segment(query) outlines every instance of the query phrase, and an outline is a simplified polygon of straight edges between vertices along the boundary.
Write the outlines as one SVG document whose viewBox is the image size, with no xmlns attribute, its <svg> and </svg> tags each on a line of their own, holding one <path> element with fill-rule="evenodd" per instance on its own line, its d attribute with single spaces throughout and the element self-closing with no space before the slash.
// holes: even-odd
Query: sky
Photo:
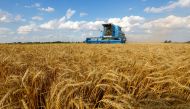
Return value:
<svg viewBox="0 0 190 109">
<path fill-rule="evenodd" d="M 190 41 L 190 0 L 0 0 L 0 43 L 15 42 L 38 42 L 61 41 L 84 41 L 86 37 L 98 37 L 102 34 L 100 32 L 102 29 L 102 24 L 107 23 L 112 23 L 121 26 L 126 35 L 128 42 L 158 42 L 166 40 L 170 40 L 178 42 Z"/>
</svg>

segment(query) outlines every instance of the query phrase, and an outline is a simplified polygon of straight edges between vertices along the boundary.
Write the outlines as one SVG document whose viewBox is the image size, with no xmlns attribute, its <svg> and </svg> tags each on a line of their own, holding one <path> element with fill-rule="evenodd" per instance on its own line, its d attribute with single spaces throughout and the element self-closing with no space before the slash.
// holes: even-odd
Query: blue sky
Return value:
<svg viewBox="0 0 190 109">
<path fill-rule="evenodd" d="M 23 42 L 34 41 L 83 41 L 87 37 L 94 37 L 100 35 L 101 25 L 103 23 L 112 23 L 121 26 L 126 34 L 129 42 L 156 42 L 165 40 L 182 41 L 186 41 L 190 40 L 190 0 L 0 0 L 0 42 L 15 42 L 19 41 Z"/>
</svg>

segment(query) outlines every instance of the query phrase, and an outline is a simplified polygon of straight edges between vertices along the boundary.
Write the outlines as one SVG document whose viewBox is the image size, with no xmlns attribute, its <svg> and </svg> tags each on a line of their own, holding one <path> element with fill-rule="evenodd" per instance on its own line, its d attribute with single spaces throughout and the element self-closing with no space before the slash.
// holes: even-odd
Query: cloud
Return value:
<svg viewBox="0 0 190 109">
<path fill-rule="evenodd" d="M 38 26 L 35 24 L 28 24 L 30 25 L 21 26 L 17 29 L 17 33 L 20 34 L 27 34 L 34 31 L 38 31 Z"/>
<path fill-rule="evenodd" d="M 91 22 L 83 21 L 68 21 L 60 22 L 60 20 L 51 20 L 46 23 L 40 25 L 40 28 L 45 29 L 55 30 L 56 29 L 60 29 L 69 30 L 67 29 L 72 30 L 97 30 L 101 28 L 101 25 L 105 23 L 104 21 L 96 21 L 92 22 L 91 20 Z"/>
<path fill-rule="evenodd" d="M 76 11 L 71 9 L 68 9 L 66 12 L 65 16 L 64 16 L 58 20 L 57 19 L 51 20 L 47 22 L 40 25 L 40 28 L 45 29 L 53 29 L 60 28 L 64 28 L 65 26 L 66 25 L 70 25 L 69 26 L 69 28 L 73 28 L 76 27 L 76 23 L 70 22 L 65 23 L 67 22 L 65 21 L 67 21 L 74 15 Z M 73 24 L 71 25 L 68 24 Z"/>
<path fill-rule="evenodd" d="M 128 18 L 128 16 L 121 18 L 111 18 L 107 20 L 103 21 L 104 20 L 90 21 L 75 21 L 67 20 L 65 16 L 63 16 L 63 17 L 57 20 L 55 19 L 56 20 L 51 20 L 45 23 L 40 25 L 41 28 L 46 29 L 65 29 L 82 30 L 96 30 L 94 31 L 101 29 L 102 25 L 102 24 L 107 23 L 112 23 L 120 26 L 123 27 L 124 31 L 128 32 L 129 31 L 134 27 L 137 26 L 142 25 L 142 23 L 143 23 L 145 19 L 143 17 L 137 16 L 129 16 Z"/>
<path fill-rule="evenodd" d="M 9 35 L 15 33 L 12 31 L 8 28 L 1 28 L 0 26 L 0 35 Z"/>
<path fill-rule="evenodd" d="M 17 15 L 15 16 L 8 12 L 0 10 L 0 23 L 7 23 L 19 21 L 25 21 L 25 20 L 21 15 Z"/>
<path fill-rule="evenodd" d="M 172 40 L 173 39 L 178 39 L 179 42 L 179 39 L 190 39 L 189 33 L 190 35 L 190 16 L 182 17 L 171 15 L 169 16 L 162 18 L 160 18 L 153 20 L 145 22 L 142 26 L 141 24 L 141 26 L 143 34 L 149 36 L 147 40 L 151 41 L 153 40 L 162 41 L 168 39 Z M 141 38 L 140 36 L 139 39 Z M 179 38 L 182 37 L 184 38 Z"/>
<path fill-rule="evenodd" d="M 126 32 L 130 32 L 134 31 L 133 28 L 137 28 L 141 25 L 142 25 L 145 19 L 143 17 L 137 16 L 126 16 L 122 18 L 112 18 L 105 20 L 87 21 L 73 21 L 69 19 L 68 20 L 65 13 L 65 16 L 64 16 L 59 19 L 57 19 L 51 20 L 40 25 L 36 25 L 32 26 L 33 25 L 28 25 L 20 27 L 20 32 L 18 28 L 18 33 L 23 34 L 32 33 L 32 31 L 34 31 L 38 30 L 38 35 L 45 32 L 51 32 L 52 36 L 58 36 L 53 39 L 51 37 L 51 40 L 55 40 L 72 41 L 81 41 L 85 40 L 86 37 L 93 36 L 93 37 L 101 35 L 100 34 L 100 30 L 102 30 L 102 24 L 108 23 L 112 23 L 117 24 L 123 27 L 125 31 Z M 50 34 L 51 33 L 47 33 L 46 35 Z M 45 35 L 43 33 L 44 38 L 45 38 Z M 47 40 L 49 39 L 44 39 L 45 40 L 42 41 Z M 41 35 L 40 35 L 41 37 L 43 36 Z"/>
<path fill-rule="evenodd" d="M 38 36 L 42 34 L 43 38 L 40 39 L 49 40 L 47 39 L 46 39 L 45 35 L 51 34 L 51 36 L 58 36 L 56 37 L 51 37 L 51 40 L 55 40 L 72 41 L 82 41 L 87 37 L 91 36 L 96 37 L 100 35 L 100 30 L 102 30 L 102 24 L 107 23 L 112 23 L 121 26 L 123 30 L 127 35 L 128 41 L 142 42 L 145 41 L 162 41 L 168 39 L 172 40 L 177 38 L 184 37 L 181 39 L 190 39 L 190 35 L 189 37 L 190 31 L 190 16 L 182 17 L 172 15 L 165 17 L 152 20 L 147 20 L 143 17 L 139 16 L 127 16 L 120 18 L 110 18 L 105 20 L 87 21 L 74 21 L 70 19 L 67 19 L 66 14 L 67 16 L 67 11 L 65 15 L 65 16 L 62 17 L 58 19 L 54 19 L 49 21 L 42 24 L 37 25 L 33 23 L 23 26 L 22 26 L 17 29 L 17 33 L 27 35 L 25 34 L 32 33 L 29 35 L 36 33 Z"/>
<path fill-rule="evenodd" d="M 161 18 L 147 22 L 142 25 L 143 28 L 153 31 L 151 30 L 156 30 L 154 31 L 161 30 L 162 30 L 162 31 L 158 31 L 159 32 L 161 32 L 164 30 L 168 30 L 172 31 L 170 30 L 181 29 L 190 29 L 190 16 L 183 17 L 173 16 L 175 15 L 171 15 L 164 18 Z"/>
<path fill-rule="evenodd" d="M 71 21 L 67 21 L 65 22 L 61 22 L 58 26 L 59 29 L 76 29 L 74 30 L 80 29 L 80 27 L 82 23 L 82 22 L 75 21 L 77 22 L 75 22 Z"/>
<path fill-rule="evenodd" d="M 62 22 L 58 27 L 58 29 L 65 29 L 80 30 L 87 30 L 91 31 L 89 30 L 93 31 L 91 30 L 95 31 L 100 29 L 102 24 L 106 23 L 103 21 L 96 21 L 92 22 L 94 21 L 89 22 L 85 21 L 65 21 L 67 22 Z"/>
<path fill-rule="evenodd" d="M 47 8 L 39 8 L 39 10 L 46 12 L 50 12 L 48 13 L 53 12 L 56 10 L 53 8 L 48 6 Z"/>
<path fill-rule="evenodd" d="M 0 10 L 0 23 L 8 23 L 13 21 L 12 14 L 9 13 L 5 11 Z"/>
<path fill-rule="evenodd" d="M 60 33 L 60 31 L 63 32 L 60 36 L 62 35 L 67 36 L 67 38 L 63 40 L 68 41 L 83 41 L 86 37 L 93 36 L 93 37 L 101 35 L 100 34 L 100 30 L 102 30 L 102 24 L 108 23 L 112 23 L 120 26 L 123 27 L 124 31 L 127 32 L 132 32 L 137 30 L 144 23 L 145 19 L 145 18 L 138 16 L 126 16 L 122 18 L 110 18 L 106 20 L 87 21 L 73 21 L 69 19 L 67 19 L 66 15 L 59 19 L 57 19 L 51 20 L 40 25 L 40 28 L 44 31 L 48 30 L 55 31 L 56 31 L 56 34 Z"/>
<path fill-rule="evenodd" d="M 165 6 L 157 7 L 159 8 L 155 7 L 146 7 L 144 10 L 145 12 L 150 13 L 160 13 L 165 11 L 169 11 L 174 9 L 178 7 L 183 8 L 185 8 L 190 7 L 190 0 L 178 0 L 175 2 L 169 2 L 169 4 Z"/>
<path fill-rule="evenodd" d="M 40 28 L 45 29 L 52 29 L 52 30 L 56 28 L 58 24 L 56 23 L 58 23 L 57 20 L 51 20 L 45 23 L 40 25 Z"/>
<path fill-rule="evenodd" d="M 31 5 L 26 5 L 23 7 L 28 8 L 35 8 L 41 11 L 48 12 L 54 12 L 55 10 L 55 9 L 49 6 L 46 8 L 41 7 L 41 4 L 39 3 L 35 3 Z"/>
<path fill-rule="evenodd" d="M 25 19 L 20 15 L 16 15 L 14 19 L 16 21 L 21 21 L 25 22 L 27 20 Z"/>
<path fill-rule="evenodd" d="M 137 16 L 128 16 L 121 18 L 111 18 L 107 20 L 88 21 L 73 21 L 69 19 L 74 15 L 76 11 L 71 9 L 68 9 L 66 12 L 65 16 L 61 17 L 63 18 L 51 20 L 40 25 L 40 28 L 45 29 L 52 29 L 50 30 L 57 29 L 64 29 L 81 30 L 85 30 L 96 31 L 102 28 L 102 24 L 107 23 L 111 23 L 116 24 L 122 27 L 123 27 L 126 32 L 132 30 L 130 29 L 136 26 L 141 25 L 144 21 L 145 19 L 143 17 Z"/>
<path fill-rule="evenodd" d="M 132 28 L 137 27 L 141 25 L 142 25 L 145 20 L 146 19 L 140 16 L 125 16 L 127 17 L 119 18 L 112 18 L 108 19 L 108 23 L 111 23 L 121 26 L 125 32 L 127 32 L 131 31 Z"/>
<path fill-rule="evenodd" d="M 40 26 L 41 28 L 46 29 L 66 29 L 79 30 L 83 29 L 90 30 L 95 30 L 99 29 L 97 27 L 103 23 L 105 22 L 103 21 L 88 22 L 84 21 L 69 21 L 55 20 L 52 20 L 48 21 L 48 22 L 41 25 Z"/>
<path fill-rule="evenodd" d="M 26 5 L 23 7 L 28 8 L 39 8 L 41 5 L 39 3 L 35 3 L 31 5 Z"/>
<path fill-rule="evenodd" d="M 134 9 L 132 8 L 127 9 L 130 11 L 131 11 Z"/>
<path fill-rule="evenodd" d="M 82 12 L 80 13 L 80 17 L 83 17 L 88 15 L 88 13 Z"/>
<path fill-rule="evenodd" d="M 66 18 L 69 19 L 76 13 L 76 11 L 71 9 L 68 9 L 66 13 Z"/>
<path fill-rule="evenodd" d="M 43 17 L 39 16 L 34 16 L 33 15 L 32 20 L 36 20 L 40 21 L 43 20 Z"/>
<path fill-rule="evenodd" d="M 92 21 L 88 22 L 84 22 L 83 26 L 82 24 L 81 27 L 82 31 L 83 29 L 88 30 L 92 30 L 96 31 L 101 29 L 102 28 L 102 24 L 105 24 L 107 22 L 105 21 Z"/>
</svg>

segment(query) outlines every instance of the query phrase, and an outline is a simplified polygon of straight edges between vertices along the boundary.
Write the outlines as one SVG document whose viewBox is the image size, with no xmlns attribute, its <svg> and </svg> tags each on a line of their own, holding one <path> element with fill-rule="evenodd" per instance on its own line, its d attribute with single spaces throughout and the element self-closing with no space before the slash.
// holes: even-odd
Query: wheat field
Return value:
<svg viewBox="0 0 190 109">
<path fill-rule="evenodd" d="M 101 45 L 75 44 L 28 44 L 24 45 L 20 44 L 4 44 L 0 45 L 0 109 L 177 109 L 175 108 L 184 109 L 190 109 L 190 44 L 163 44 L 159 43 L 157 44 L 120 44 L 113 45 L 105 44 Z"/>
</svg>

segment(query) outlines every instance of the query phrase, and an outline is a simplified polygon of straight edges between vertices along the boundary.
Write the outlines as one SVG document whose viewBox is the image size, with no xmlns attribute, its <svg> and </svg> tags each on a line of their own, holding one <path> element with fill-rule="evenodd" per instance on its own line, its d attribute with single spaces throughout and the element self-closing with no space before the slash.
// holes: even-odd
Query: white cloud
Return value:
<svg viewBox="0 0 190 109">
<path fill-rule="evenodd" d="M 25 19 L 20 15 L 16 15 L 14 19 L 16 21 L 20 21 L 25 22 L 27 20 Z"/>
<path fill-rule="evenodd" d="M 52 29 L 50 30 L 57 29 L 65 29 L 80 30 L 97 30 L 101 28 L 101 24 L 106 23 L 103 21 L 96 21 L 92 22 L 80 21 L 68 21 L 60 22 L 60 20 L 51 20 L 46 23 L 40 25 L 41 28 L 46 29 Z"/>
<path fill-rule="evenodd" d="M 190 7 L 190 0 L 180 0 L 175 4 L 181 7 Z"/>
<path fill-rule="evenodd" d="M 120 18 L 112 18 L 108 19 L 108 23 L 112 23 L 118 25 L 122 27 L 124 31 L 128 32 L 131 31 L 132 28 L 136 26 L 138 26 L 142 24 L 144 24 L 142 23 L 146 20 L 142 17 L 138 16 L 130 16 L 128 17 L 127 15 L 126 17 Z"/>
<path fill-rule="evenodd" d="M 71 21 L 67 21 L 65 22 L 61 22 L 58 26 L 59 29 L 75 29 L 76 30 L 80 28 L 81 22 L 76 21 L 76 22 Z"/>
<path fill-rule="evenodd" d="M 155 20 L 144 23 L 142 27 L 146 29 L 157 30 L 166 30 L 171 29 L 169 30 L 174 29 L 186 29 L 184 28 L 188 29 L 189 27 L 188 23 L 189 25 L 190 23 L 190 16 L 184 17 L 180 17 L 172 15 L 169 16 L 164 18 L 160 18 Z M 160 32 L 162 31 L 157 31 Z"/>
<path fill-rule="evenodd" d="M 7 28 L 0 28 L 0 35 L 4 35 L 13 34 L 14 32 Z"/>
<path fill-rule="evenodd" d="M 22 20 L 22 16 L 21 15 L 17 15 L 16 17 L 15 15 L 15 20 L 18 21 Z"/>
<path fill-rule="evenodd" d="M 103 21 L 105 20 L 89 21 L 75 21 L 67 20 L 65 16 L 63 17 L 58 20 L 51 20 L 46 23 L 45 23 L 39 26 L 42 28 L 47 29 L 65 29 L 82 30 L 98 30 L 102 28 L 102 24 L 107 23 L 112 23 L 120 26 L 123 27 L 126 32 L 130 31 L 132 28 L 138 26 L 143 24 L 141 23 L 143 23 L 145 19 L 143 17 L 137 16 L 129 16 L 128 18 L 128 16 L 121 18 L 111 18 L 107 20 Z"/>
<path fill-rule="evenodd" d="M 134 27 L 140 25 L 144 22 L 145 19 L 143 17 L 137 16 L 128 16 L 121 18 L 111 18 L 107 20 L 88 21 L 75 21 L 69 20 L 75 13 L 77 11 L 70 9 L 69 8 L 66 12 L 65 16 L 61 17 L 63 18 L 51 20 L 47 22 L 40 25 L 40 28 L 45 29 L 65 29 L 82 30 L 96 30 L 96 31 L 102 28 L 102 24 L 107 23 L 111 23 L 116 24 L 124 28 L 125 31 L 129 31 Z"/>
<path fill-rule="evenodd" d="M 48 13 L 53 12 L 56 10 L 52 7 L 48 6 L 47 8 L 41 7 L 42 6 L 38 3 L 35 3 L 31 5 L 27 5 L 23 7 L 28 8 L 35 8 L 41 11 L 46 12 L 50 12 Z"/>
<path fill-rule="evenodd" d="M 28 24 L 30 25 L 20 26 L 17 30 L 18 34 L 27 34 L 34 31 L 38 31 L 38 28 L 36 24 Z"/>
<path fill-rule="evenodd" d="M 76 11 L 71 9 L 68 9 L 66 13 L 66 18 L 69 19 L 76 13 Z"/>
<path fill-rule="evenodd" d="M 46 8 L 41 7 L 41 4 L 39 3 L 35 3 L 31 5 L 27 5 L 23 7 L 28 8 L 35 8 L 41 11 L 48 12 L 54 12 L 55 10 L 55 9 L 49 6 Z"/>
<path fill-rule="evenodd" d="M 51 20 L 46 23 L 40 25 L 41 28 L 46 29 L 52 29 L 50 30 L 57 29 L 62 29 L 67 30 L 65 29 L 80 30 L 97 30 L 101 28 L 101 25 L 105 23 L 104 21 L 96 21 L 92 22 L 91 20 L 91 22 L 83 21 L 73 21 L 67 20 L 69 21 L 64 21 L 60 22 L 60 20 Z"/>
<path fill-rule="evenodd" d="M 31 5 L 26 5 L 23 7 L 28 8 L 39 8 L 41 5 L 39 3 L 35 3 Z"/>
<path fill-rule="evenodd" d="M 71 19 L 71 17 L 77 12 L 75 10 L 69 9 L 66 11 L 65 17 L 64 15 L 63 17 L 59 19 L 59 22 L 65 22 L 67 20 Z"/>
<path fill-rule="evenodd" d="M 75 28 L 76 30 L 76 26 L 79 24 L 76 22 L 71 22 L 73 21 L 67 22 L 73 15 L 74 15 L 76 11 L 71 9 L 68 9 L 66 12 L 65 16 L 64 16 L 58 20 L 57 19 L 51 20 L 45 23 L 40 25 L 40 28 L 45 29 L 52 29 L 61 28 L 65 28 L 67 24 L 68 28 L 69 29 L 74 29 Z"/>
<path fill-rule="evenodd" d="M 106 22 L 104 21 L 96 21 L 92 22 L 94 21 L 89 22 L 85 21 L 68 21 L 60 23 L 59 27 L 58 25 L 59 29 L 66 29 L 81 30 L 94 30 L 92 31 L 97 30 L 98 30 L 102 27 L 100 26 Z"/>
<path fill-rule="evenodd" d="M 4 11 L 0 10 L 0 23 L 3 22 L 4 23 L 8 23 L 13 21 L 12 14 L 9 13 Z"/>
<path fill-rule="evenodd" d="M 190 31 L 190 26 L 187 24 L 190 24 L 190 16 L 182 17 L 171 15 L 164 18 L 161 18 L 150 21 L 145 22 L 141 27 L 144 35 L 148 35 L 149 37 L 150 38 L 146 40 L 154 40 L 161 41 L 168 39 L 172 40 L 172 39 L 176 40 L 175 39 L 179 40 L 179 39 L 183 40 L 188 39 L 190 40 L 190 35 L 189 37 Z M 141 38 L 140 36 L 139 39 Z"/>
<path fill-rule="evenodd" d="M 8 23 L 18 21 L 25 21 L 25 20 L 21 15 L 17 15 L 15 16 L 8 12 L 0 10 L 0 23 Z"/>
<path fill-rule="evenodd" d="M 188 39 L 190 32 L 190 16 L 182 17 L 172 15 L 165 17 L 147 21 L 144 17 L 138 16 L 126 16 L 122 18 L 110 18 L 105 20 L 87 21 L 73 21 L 69 19 L 67 19 L 66 14 L 62 18 L 58 19 L 51 20 L 42 24 L 38 25 L 37 26 L 34 22 L 28 25 L 22 26 L 17 29 L 17 32 L 20 34 L 36 33 L 38 36 L 43 33 L 44 38 L 41 39 L 47 40 L 45 36 L 46 35 L 50 34 L 50 33 L 55 35 L 53 36 L 60 36 L 51 38 L 51 40 L 60 40 L 69 41 L 67 40 L 73 41 L 73 40 L 77 41 L 81 41 L 85 39 L 85 37 L 92 36 L 94 37 L 100 35 L 100 31 L 98 30 L 102 30 L 102 24 L 107 23 L 112 23 L 118 25 L 122 27 L 125 33 L 127 33 L 127 37 L 129 41 L 160 41 L 168 39 L 172 39 L 174 37 L 180 39 L 179 37 L 183 37 L 183 39 Z"/>
<path fill-rule="evenodd" d="M 165 11 L 169 11 L 174 9 L 178 7 L 183 8 L 185 8 L 190 7 L 190 0 L 178 0 L 175 2 L 169 2 L 169 4 L 165 6 L 157 7 L 159 8 L 153 7 L 146 7 L 144 10 L 145 12 L 150 13 L 160 13 Z"/>
<path fill-rule="evenodd" d="M 132 8 L 127 9 L 130 11 L 131 11 L 134 9 Z"/>
<path fill-rule="evenodd" d="M 36 7 L 40 7 L 41 5 L 38 3 L 36 3 L 32 6 Z"/>
<path fill-rule="evenodd" d="M 80 17 L 83 17 L 88 15 L 88 13 L 82 12 L 80 13 Z"/>
<path fill-rule="evenodd" d="M 105 24 L 107 22 L 105 21 L 93 21 L 95 22 L 91 21 L 90 22 L 86 22 L 83 24 L 81 29 L 90 30 L 98 30 L 102 28 L 102 24 Z"/>
<path fill-rule="evenodd" d="M 46 12 L 54 12 L 56 10 L 53 8 L 48 6 L 47 8 L 39 8 L 39 10 Z"/>
<path fill-rule="evenodd" d="M 45 29 L 55 29 L 56 28 L 58 24 L 56 23 L 58 23 L 57 20 L 51 20 L 46 23 L 40 25 L 40 28 Z"/>
<path fill-rule="evenodd" d="M 34 16 L 33 15 L 32 20 L 36 20 L 40 21 L 43 20 L 43 17 L 39 16 Z"/>
</svg>

